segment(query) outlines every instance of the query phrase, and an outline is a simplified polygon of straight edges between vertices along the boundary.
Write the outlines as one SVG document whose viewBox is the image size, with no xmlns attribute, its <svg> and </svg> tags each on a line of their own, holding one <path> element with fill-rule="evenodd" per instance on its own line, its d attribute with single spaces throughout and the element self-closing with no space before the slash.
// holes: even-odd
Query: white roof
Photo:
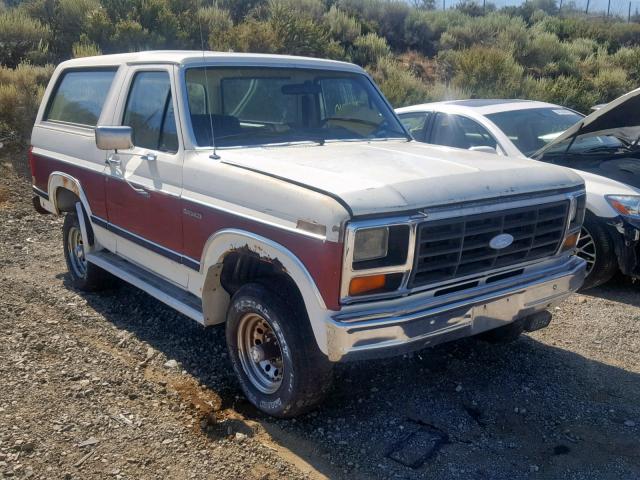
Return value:
<svg viewBox="0 0 640 480">
<path fill-rule="evenodd" d="M 203 51 L 198 50 L 168 50 L 164 51 L 146 51 L 78 58 L 66 61 L 60 65 L 65 68 L 74 67 L 84 67 L 117 66 L 124 64 L 168 63 L 180 65 L 201 65 L 205 63 L 209 65 L 242 66 L 269 66 L 339 70 L 363 73 L 364 69 L 354 64 L 331 60 L 295 56 L 262 54 Z"/>
<path fill-rule="evenodd" d="M 520 110 L 538 108 L 565 108 L 560 106 L 544 102 L 526 100 L 510 99 L 471 99 L 467 100 L 458 100 L 435 102 L 410 106 L 396 109 L 396 113 L 403 113 L 425 111 L 432 110 L 450 112 L 472 112 L 483 115 L 507 111 Z"/>
</svg>

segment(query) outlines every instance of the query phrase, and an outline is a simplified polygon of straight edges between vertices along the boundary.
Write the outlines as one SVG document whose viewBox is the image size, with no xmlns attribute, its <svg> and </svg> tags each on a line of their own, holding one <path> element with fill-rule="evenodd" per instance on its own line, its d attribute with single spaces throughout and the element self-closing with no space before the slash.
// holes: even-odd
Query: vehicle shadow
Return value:
<svg viewBox="0 0 640 480">
<path fill-rule="evenodd" d="M 590 289 L 580 293 L 584 295 L 602 298 L 608 300 L 640 307 L 640 286 L 629 277 L 624 276 L 620 274 L 616 276 L 608 282 L 598 287 Z"/>
<path fill-rule="evenodd" d="M 640 477 L 640 450 L 637 439 L 640 432 L 640 374 L 543 343 L 528 335 L 511 345 L 491 345 L 472 339 L 448 344 L 401 358 L 337 365 L 334 386 L 327 401 L 314 413 L 292 420 L 279 420 L 264 416 L 243 399 L 227 358 L 223 327 L 205 329 L 133 287 L 121 284 L 112 292 L 83 295 L 90 306 L 111 322 L 175 361 L 201 385 L 221 398 L 217 412 L 203 413 L 202 432 L 213 441 L 236 432 L 257 436 L 293 463 L 310 472 L 310 478 L 399 478 L 414 479 L 485 478 L 496 479 L 535 478 L 571 478 L 630 479 Z M 609 287 L 595 290 L 600 296 L 615 295 Z"/>
</svg>

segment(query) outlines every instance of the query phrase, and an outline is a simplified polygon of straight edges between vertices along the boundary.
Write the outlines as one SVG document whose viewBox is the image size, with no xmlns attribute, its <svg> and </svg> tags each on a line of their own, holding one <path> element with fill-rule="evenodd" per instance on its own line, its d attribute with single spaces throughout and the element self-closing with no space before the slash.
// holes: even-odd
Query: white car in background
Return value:
<svg viewBox="0 0 640 480">
<path fill-rule="evenodd" d="M 447 101 L 417 105 L 396 109 L 397 114 L 416 140 L 421 142 L 495 154 L 507 157 L 531 157 L 547 162 L 570 167 L 584 178 L 587 194 L 587 213 L 578 246 L 578 255 L 588 262 L 588 275 L 583 288 L 590 288 L 606 282 L 619 270 L 629 276 L 640 277 L 638 262 L 638 241 L 640 237 L 640 188 L 640 155 L 640 148 L 636 147 L 640 132 L 638 128 L 637 110 L 640 88 L 602 107 L 587 117 L 573 110 L 549 103 L 523 100 L 477 99 Z"/>
</svg>

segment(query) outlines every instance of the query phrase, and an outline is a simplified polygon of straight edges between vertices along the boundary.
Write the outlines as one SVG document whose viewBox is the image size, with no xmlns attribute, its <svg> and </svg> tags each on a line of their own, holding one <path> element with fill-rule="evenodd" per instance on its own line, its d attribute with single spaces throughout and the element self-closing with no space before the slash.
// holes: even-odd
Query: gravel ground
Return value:
<svg viewBox="0 0 640 480">
<path fill-rule="evenodd" d="M 30 206 L 30 184 L 4 163 L 0 168 L 0 478 L 84 479 L 211 478 L 274 479 L 279 478 L 530 479 L 640 479 L 640 299 L 637 286 L 623 279 L 571 299 L 555 310 L 551 326 L 504 347 L 468 339 L 398 359 L 338 365 L 335 386 L 327 402 L 318 411 L 295 420 L 279 421 L 260 415 L 242 397 L 226 356 L 223 327 L 205 329 L 131 286 L 121 285 L 100 294 L 83 294 L 70 288 L 61 249 L 61 219 L 36 214 Z"/>
</svg>

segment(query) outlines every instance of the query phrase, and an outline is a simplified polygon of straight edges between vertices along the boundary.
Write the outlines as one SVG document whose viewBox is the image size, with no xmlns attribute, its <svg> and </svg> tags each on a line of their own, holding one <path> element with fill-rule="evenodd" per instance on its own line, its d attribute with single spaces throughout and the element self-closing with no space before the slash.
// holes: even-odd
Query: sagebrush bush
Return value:
<svg viewBox="0 0 640 480">
<path fill-rule="evenodd" d="M 25 13 L 18 9 L 9 9 L 4 11 L 0 11 L 0 65 L 14 67 L 28 55 L 32 51 L 43 48 L 43 44 L 49 41 L 50 35 L 50 31 L 48 27 L 44 25 L 39 21 L 30 17 Z"/>
<path fill-rule="evenodd" d="M 33 125 L 45 87 L 53 71 L 53 66 L 34 66 L 26 64 L 20 64 L 14 69 L 0 67 L 0 138 L 3 143 L 24 146 L 28 143 Z"/>
<path fill-rule="evenodd" d="M 350 16 L 345 12 L 333 5 L 326 14 L 325 17 L 331 36 L 337 41 L 343 44 L 352 44 L 357 37 L 360 36 L 362 28 L 359 22 L 354 18 Z"/>
<path fill-rule="evenodd" d="M 352 53 L 352 59 L 357 63 L 364 66 L 377 64 L 380 59 L 389 55 L 391 51 L 390 48 L 385 39 L 373 33 L 370 33 L 363 36 L 360 36 L 354 41 Z"/>
<path fill-rule="evenodd" d="M 428 88 L 420 79 L 404 68 L 401 64 L 387 56 L 380 59 L 374 67 L 370 68 L 370 72 L 389 101 L 396 107 L 414 104 L 421 103 L 430 99 Z"/>
<path fill-rule="evenodd" d="M 563 16 L 558 16 L 555 0 L 530 0 L 521 5 L 494 11 L 490 1 L 486 10 L 472 0 L 466 0 L 445 11 L 433 9 L 433 0 L 217 0 L 210 2 L 185 0 L 12 0 L 3 7 L 0 0 L 0 64 L 7 68 L 0 70 L 2 132 L 10 132 L 20 142 L 26 142 L 37 101 L 51 68 L 46 65 L 74 57 L 151 49 L 196 49 L 205 48 L 243 52 L 294 54 L 354 61 L 370 70 L 395 106 L 455 97 L 514 97 L 540 99 L 586 111 L 594 104 L 608 101 L 640 84 L 640 23 L 584 17 L 567 1 L 563 7 Z M 26 71 L 41 78 L 30 83 L 24 78 Z"/>
<path fill-rule="evenodd" d="M 461 90 L 467 90 L 477 97 L 488 97 L 511 98 L 517 97 L 521 94 L 524 69 L 513 58 L 510 52 L 491 47 L 473 47 L 462 51 L 455 50 L 441 52 L 441 60 L 448 66 L 447 70 L 453 86 Z"/>
</svg>

